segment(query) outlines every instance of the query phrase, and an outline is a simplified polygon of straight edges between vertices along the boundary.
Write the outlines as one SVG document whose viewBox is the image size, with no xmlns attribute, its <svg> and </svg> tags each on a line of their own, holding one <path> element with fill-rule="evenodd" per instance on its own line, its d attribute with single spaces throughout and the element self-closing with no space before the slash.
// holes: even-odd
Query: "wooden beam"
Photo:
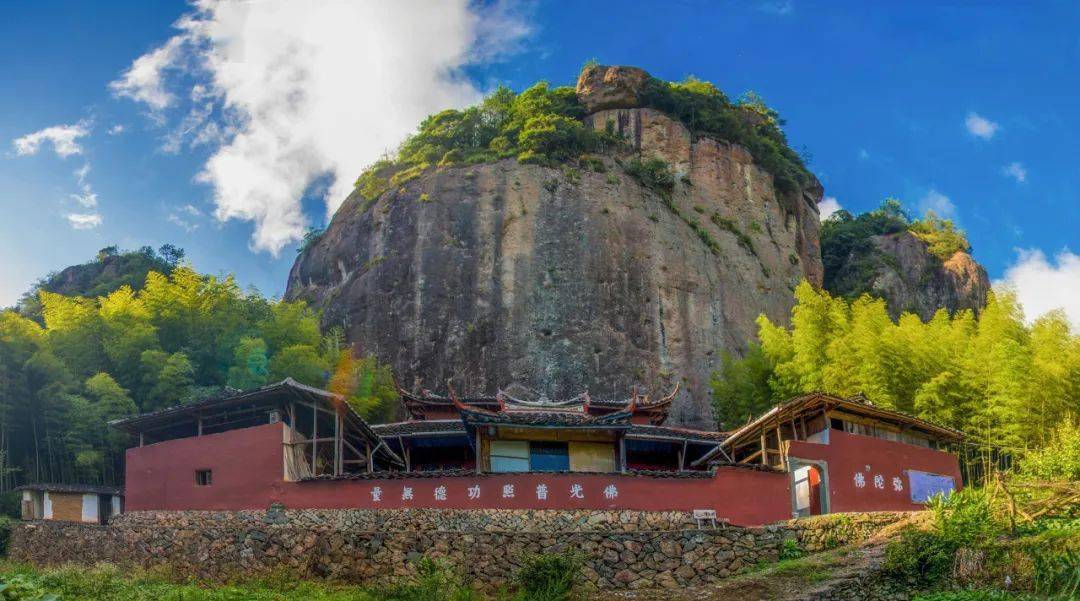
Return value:
<svg viewBox="0 0 1080 601">
<path fill-rule="evenodd" d="M 312 446 L 312 456 L 311 461 L 312 475 L 317 477 L 316 465 L 318 433 L 318 423 L 317 419 L 318 415 L 317 408 L 314 407 L 313 416 L 313 427 L 311 444 Z"/>
<path fill-rule="evenodd" d="M 740 463 L 749 463 L 753 461 L 757 457 L 760 455 L 764 456 L 763 450 L 759 450 L 747 457 L 741 460 Z"/>
</svg>

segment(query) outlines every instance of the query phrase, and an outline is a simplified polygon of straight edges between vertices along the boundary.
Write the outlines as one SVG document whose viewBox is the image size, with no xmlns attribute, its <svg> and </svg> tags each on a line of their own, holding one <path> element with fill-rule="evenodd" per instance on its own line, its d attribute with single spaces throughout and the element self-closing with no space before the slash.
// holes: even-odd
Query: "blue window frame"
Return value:
<svg viewBox="0 0 1080 601">
<path fill-rule="evenodd" d="M 570 471 L 568 444 L 564 442 L 544 442 L 534 441 L 529 444 L 530 454 L 530 470 L 536 472 Z"/>
</svg>

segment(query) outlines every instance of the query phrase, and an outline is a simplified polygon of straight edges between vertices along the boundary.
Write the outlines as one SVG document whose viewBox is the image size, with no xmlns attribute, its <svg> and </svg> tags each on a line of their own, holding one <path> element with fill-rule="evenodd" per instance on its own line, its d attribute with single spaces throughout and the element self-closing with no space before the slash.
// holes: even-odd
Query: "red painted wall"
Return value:
<svg viewBox="0 0 1080 601">
<path fill-rule="evenodd" d="M 790 441 L 789 456 L 796 458 L 823 460 L 827 462 L 830 512 L 876 511 L 881 510 L 923 510 L 924 505 L 911 502 L 909 481 L 905 470 L 916 470 L 953 477 L 957 488 L 961 487 L 961 476 L 957 456 L 945 452 L 836 430 L 829 430 L 830 444 Z"/>
<path fill-rule="evenodd" d="M 718 517 L 739 525 L 757 525 L 791 517 L 789 475 L 728 467 L 720 468 L 715 478 L 659 478 L 625 475 L 575 474 L 487 474 L 477 476 L 334 481 L 294 483 L 283 481 L 282 424 L 270 424 L 200 437 L 169 441 L 127 450 L 126 477 L 127 510 L 224 510 L 263 509 L 278 501 L 290 508 L 403 508 L 608 509 L 671 510 L 716 509 Z M 195 486 L 195 470 L 212 469 L 214 483 L 207 487 Z"/>
</svg>

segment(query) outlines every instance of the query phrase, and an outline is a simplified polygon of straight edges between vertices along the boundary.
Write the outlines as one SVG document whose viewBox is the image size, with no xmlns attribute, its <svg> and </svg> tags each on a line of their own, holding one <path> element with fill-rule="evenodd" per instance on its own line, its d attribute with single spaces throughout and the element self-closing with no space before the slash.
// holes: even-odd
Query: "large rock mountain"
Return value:
<svg viewBox="0 0 1080 601">
<path fill-rule="evenodd" d="M 588 68 L 577 84 L 578 101 L 589 111 L 584 124 L 620 134 L 627 143 L 601 156 L 602 171 L 523 164 L 511 159 L 471 166 L 434 168 L 369 202 L 356 192 L 338 210 L 324 234 L 302 251 L 290 273 L 286 298 L 308 300 L 322 312 L 325 325 L 342 325 L 354 346 L 390 362 L 402 381 L 442 390 L 450 377 L 460 391 L 487 392 L 513 387 L 537 397 L 566 397 L 587 390 L 595 397 L 626 396 L 633 386 L 658 392 L 680 382 L 683 390 L 672 412 L 673 422 L 712 426 L 708 382 L 724 350 L 739 352 L 756 334 L 755 318 L 763 312 L 776 322 L 788 322 L 795 286 L 802 279 L 822 285 L 818 204 L 823 192 L 817 181 L 783 192 L 745 148 L 721 140 L 693 135 L 682 122 L 642 104 L 641 91 L 650 76 L 639 69 L 619 67 Z M 675 173 L 675 186 L 668 195 L 643 185 L 623 167 L 633 160 L 661 158 Z"/>
<path fill-rule="evenodd" d="M 940 308 L 952 312 L 962 309 L 979 310 L 985 305 L 991 286 L 986 270 L 966 251 L 957 251 L 944 261 L 930 252 L 927 243 L 909 231 L 872 236 L 872 252 L 860 257 L 850 256 L 842 268 L 852 271 L 846 278 L 858 280 L 845 283 L 848 288 L 884 299 L 890 314 L 894 319 L 904 312 L 916 313 L 925 321 L 931 319 Z"/>
</svg>

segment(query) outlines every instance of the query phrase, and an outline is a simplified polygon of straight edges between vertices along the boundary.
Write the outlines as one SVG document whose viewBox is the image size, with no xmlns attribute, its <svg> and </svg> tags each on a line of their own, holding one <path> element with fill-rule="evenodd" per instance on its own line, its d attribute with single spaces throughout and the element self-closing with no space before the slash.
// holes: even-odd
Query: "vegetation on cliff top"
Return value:
<svg viewBox="0 0 1080 601">
<path fill-rule="evenodd" d="M 152 271 L 167 274 L 183 260 L 185 254 L 184 250 L 170 244 L 164 244 L 156 251 L 147 245 L 135 251 L 121 251 L 116 245 L 100 249 L 93 261 L 69 267 L 41 278 L 19 301 L 19 308 L 23 314 L 41 320 L 41 309 L 38 293 L 42 291 L 90 298 L 106 295 L 125 285 L 137 291 L 144 284 L 147 274 Z"/>
<path fill-rule="evenodd" d="M 927 244 L 927 249 L 938 261 L 945 262 L 959 251 L 969 252 L 971 248 L 963 231 L 957 229 L 951 220 L 940 218 L 930 210 L 922 219 L 911 220 L 897 199 L 888 198 L 878 208 L 855 217 L 845 210 L 838 211 L 822 222 L 821 235 L 821 248 L 824 270 L 824 287 L 834 294 L 852 299 L 870 291 L 874 273 L 884 261 L 873 241 L 874 236 L 894 234 L 906 231 L 914 235 Z"/>
<path fill-rule="evenodd" d="M 537 163 L 551 166 L 577 160 L 590 153 L 603 153 L 621 142 L 611 130 L 597 131 L 585 127 L 582 120 L 587 114 L 571 87 L 552 87 L 546 82 L 540 82 L 518 94 L 501 85 L 478 105 L 461 110 L 449 109 L 428 117 L 400 147 L 395 156 L 382 158 L 362 173 L 356 183 L 357 192 L 368 202 L 418 176 L 430 167 L 479 164 L 512 157 L 523 163 Z M 799 155 L 788 146 L 779 116 L 752 93 L 733 103 L 713 84 L 692 78 L 677 83 L 651 78 L 642 95 L 643 106 L 658 109 L 683 122 L 695 136 L 708 136 L 739 144 L 747 148 L 762 167 L 773 174 L 778 188 L 790 192 L 813 179 Z"/>
<path fill-rule="evenodd" d="M 586 111 L 578 102 L 573 87 L 551 87 L 545 82 L 540 82 L 518 94 L 502 85 L 478 105 L 461 110 L 449 109 L 428 117 L 420 124 L 419 129 L 402 144 L 395 157 L 381 159 L 365 171 L 355 183 L 359 194 L 371 202 L 384 192 L 413 179 L 432 166 L 466 165 L 490 162 L 505 158 L 515 158 L 521 162 L 551 165 L 576 159 L 583 154 L 601 151 L 616 139 L 609 134 L 588 129 L 581 123 Z"/>
<path fill-rule="evenodd" d="M 805 282 L 797 288 L 790 329 L 773 323 L 764 316 L 759 317 L 758 345 L 752 345 L 744 359 L 725 358 L 712 383 L 714 403 L 721 430 L 739 426 L 779 402 L 806 392 L 823 391 L 847 397 L 862 393 L 876 405 L 892 408 L 966 432 L 973 442 L 1012 449 L 1016 455 L 1052 444 L 1054 427 L 1080 414 L 1080 338 L 1062 312 L 1051 312 L 1027 325 L 1013 295 L 994 294 L 979 315 L 964 309 L 951 316 L 942 309 L 927 323 L 914 314 L 903 314 L 896 323 L 890 318 L 884 301 L 866 296 L 850 301 L 813 288 Z"/>
</svg>

